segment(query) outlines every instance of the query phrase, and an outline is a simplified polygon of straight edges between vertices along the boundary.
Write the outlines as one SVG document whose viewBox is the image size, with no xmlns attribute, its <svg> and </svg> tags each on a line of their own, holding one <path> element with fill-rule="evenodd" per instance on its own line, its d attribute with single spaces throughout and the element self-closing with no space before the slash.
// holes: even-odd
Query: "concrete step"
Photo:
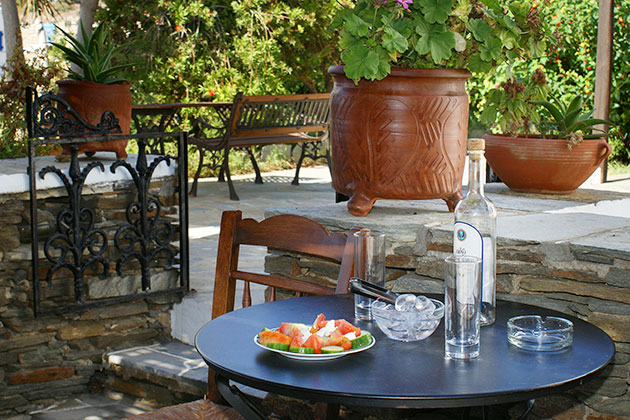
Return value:
<svg viewBox="0 0 630 420">
<path fill-rule="evenodd" d="M 106 388 L 145 399 L 150 404 L 156 406 L 166 406 L 196 400 L 205 396 L 207 384 L 208 368 L 193 346 L 176 340 L 166 343 L 159 343 L 110 352 L 105 357 L 105 371 L 103 381 Z M 238 384 L 239 388 L 248 395 L 255 399 L 261 401 L 267 396 L 266 392 Z"/>
</svg>

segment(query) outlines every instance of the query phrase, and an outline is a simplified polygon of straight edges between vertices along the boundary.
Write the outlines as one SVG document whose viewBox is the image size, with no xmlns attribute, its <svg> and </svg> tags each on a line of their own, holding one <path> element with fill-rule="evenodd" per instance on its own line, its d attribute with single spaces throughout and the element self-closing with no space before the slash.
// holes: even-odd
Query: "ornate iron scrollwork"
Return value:
<svg viewBox="0 0 630 420">
<path fill-rule="evenodd" d="M 111 167 L 111 172 L 115 173 L 119 167 L 125 168 L 131 176 L 135 184 L 137 192 L 137 199 L 129 204 L 126 210 L 126 219 L 128 224 L 119 228 L 116 232 L 114 238 L 115 246 L 122 254 L 116 265 L 117 274 L 121 275 L 123 265 L 132 257 L 139 262 L 141 267 L 142 289 L 146 291 L 151 289 L 151 277 L 150 268 L 151 264 L 159 254 L 165 255 L 167 259 L 166 269 L 172 267 L 175 259 L 174 252 L 169 246 L 174 234 L 173 226 L 167 221 L 161 218 L 161 206 L 158 200 L 149 196 L 149 187 L 152 176 L 158 165 L 164 161 L 169 166 L 173 157 L 167 156 L 156 157 L 148 166 L 146 156 L 147 140 L 139 140 L 139 151 L 135 169 L 127 161 L 117 161 Z"/>
<path fill-rule="evenodd" d="M 42 181 L 48 173 L 53 173 L 62 181 L 68 195 L 69 208 L 60 210 L 56 218 L 56 232 L 47 239 L 44 246 L 45 257 L 53 264 L 47 273 L 46 279 L 51 285 L 53 275 L 60 269 L 65 268 L 73 273 L 74 281 L 74 295 L 76 303 L 83 303 L 85 299 L 83 276 L 85 269 L 90 266 L 100 264 L 103 269 L 103 276 L 107 276 L 109 272 L 109 264 L 104 255 L 107 250 L 107 235 L 103 230 L 94 227 L 94 210 L 87 207 L 82 207 L 82 190 L 87 176 L 93 169 L 98 168 L 104 172 L 104 165 L 100 162 L 91 162 L 82 171 L 78 161 L 78 147 L 74 144 L 71 148 L 71 160 L 68 174 L 70 179 L 58 168 L 50 166 L 44 168 L 38 173 Z"/>
<path fill-rule="evenodd" d="M 75 111 L 65 99 L 51 93 L 39 96 L 34 88 L 27 87 L 26 95 L 27 105 L 27 125 L 29 137 L 47 138 L 52 137 L 72 137 L 97 134 L 101 135 L 122 133 L 119 121 L 111 111 L 107 111 L 102 114 L 100 122 L 95 126 L 89 123 Z"/>
</svg>

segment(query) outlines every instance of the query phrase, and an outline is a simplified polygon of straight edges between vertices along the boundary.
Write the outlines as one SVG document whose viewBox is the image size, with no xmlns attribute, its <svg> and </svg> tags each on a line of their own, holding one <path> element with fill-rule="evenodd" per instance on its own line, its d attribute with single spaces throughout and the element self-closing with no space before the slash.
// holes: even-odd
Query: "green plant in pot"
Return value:
<svg viewBox="0 0 630 420">
<path fill-rule="evenodd" d="M 77 66 L 79 70 L 68 69 L 70 79 L 57 82 L 60 96 L 64 97 L 75 110 L 80 115 L 90 124 L 96 125 L 100 122 L 102 114 L 106 111 L 112 111 L 118 120 L 123 134 L 129 134 L 131 117 L 131 101 L 130 84 L 122 75 L 132 64 L 114 64 L 114 60 L 121 53 L 123 46 L 115 47 L 111 42 L 109 31 L 103 21 L 89 36 L 81 22 L 82 42 L 62 29 L 58 27 L 67 42 L 66 46 L 57 42 L 51 42 L 53 47 L 57 48 L 68 62 Z M 117 158 L 126 158 L 126 140 L 110 140 L 112 141 L 79 143 L 80 151 L 90 155 L 97 151 L 112 151 L 116 153 Z M 64 154 L 68 153 L 69 148 L 65 147 Z"/>
<path fill-rule="evenodd" d="M 369 212 L 376 199 L 444 199 L 451 211 L 461 197 L 461 182 L 465 160 L 468 122 L 468 100 L 465 83 L 472 73 L 491 73 L 499 64 L 545 55 L 549 32 L 538 17 L 538 9 L 527 1 L 457 0 L 357 0 L 340 9 L 333 25 L 339 30 L 342 66 L 333 66 L 328 70 L 336 82 L 331 98 L 331 141 L 333 186 L 337 192 L 349 196 L 348 209 L 353 215 L 364 215 Z"/>
<path fill-rule="evenodd" d="M 588 179 L 610 153 L 611 149 L 605 138 L 606 133 L 595 126 L 611 125 L 609 121 L 592 118 L 592 112 L 585 111 L 583 97 L 578 94 L 567 104 L 555 98 L 551 101 L 545 100 L 548 94 L 544 74 L 539 68 L 526 84 L 515 78 L 492 92 L 482 115 L 486 121 L 499 120 L 495 125 L 503 134 L 488 134 L 484 136 L 486 143 L 486 157 L 493 170 L 510 189 L 520 192 L 551 194 L 567 194 L 572 192 Z"/>
</svg>

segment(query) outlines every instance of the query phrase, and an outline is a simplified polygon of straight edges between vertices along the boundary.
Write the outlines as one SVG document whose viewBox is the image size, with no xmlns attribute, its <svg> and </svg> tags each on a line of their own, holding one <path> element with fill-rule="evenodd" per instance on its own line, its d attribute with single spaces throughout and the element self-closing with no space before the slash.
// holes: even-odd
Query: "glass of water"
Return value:
<svg viewBox="0 0 630 420">
<path fill-rule="evenodd" d="M 479 349 L 481 298 L 481 259 L 476 257 L 454 255 L 445 259 L 445 357 L 451 359 L 472 359 L 479 356 Z"/>
<path fill-rule="evenodd" d="M 362 279 L 368 282 L 384 287 L 385 285 L 385 233 L 365 228 L 364 228 L 354 233 L 354 276 Z M 355 294 L 355 303 L 354 307 L 355 313 L 356 320 L 372 320 L 371 306 L 373 299 Z"/>
</svg>

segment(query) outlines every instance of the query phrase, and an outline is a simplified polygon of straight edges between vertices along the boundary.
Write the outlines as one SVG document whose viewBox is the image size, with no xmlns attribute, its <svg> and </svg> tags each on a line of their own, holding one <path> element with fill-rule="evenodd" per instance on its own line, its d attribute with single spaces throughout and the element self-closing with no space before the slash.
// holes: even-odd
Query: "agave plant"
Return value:
<svg viewBox="0 0 630 420">
<path fill-rule="evenodd" d="M 553 135 L 554 137 L 567 139 L 567 147 L 570 149 L 574 146 L 579 144 L 583 139 L 589 139 L 600 138 L 606 135 L 606 132 L 597 133 L 593 133 L 595 125 L 611 125 L 611 122 L 603 119 L 591 118 L 593 111 L 584 113 L 584 102 L 582 97 L 579 93 L 573 99 L 567 107 L 560 101 L 552 97 L 553 103 L 549 101 L 536 100 L 530 101 L 532 104 L 539 105 L 545 108 L 551 118 L 548 120 L 544 120 L 537 124 L 543 136 Z"/>
<path fill-rule="evenodd" d="M 56 26 L 63 34 L 69 45 L 69 46 L 54 42 L 50 44 L 61 51 L 65 59 L 72 63 L 77 65 L 81 70 L 82 75 L 68 67 L 69 76 L 73 79 L 83 81 L 90 81 L 98 83 L 109 84 L 127 81 L 119 75 L 133 64 L 112 65 L 112 60 L 121 50 L 124 46 L 115 47 L 111 42 L 109 30 L 104 27 L 104 21 L 88 36 L 82 22 L 80 26 L 83 41 L 80 41 L 58 26 Z"/>
</svg>

